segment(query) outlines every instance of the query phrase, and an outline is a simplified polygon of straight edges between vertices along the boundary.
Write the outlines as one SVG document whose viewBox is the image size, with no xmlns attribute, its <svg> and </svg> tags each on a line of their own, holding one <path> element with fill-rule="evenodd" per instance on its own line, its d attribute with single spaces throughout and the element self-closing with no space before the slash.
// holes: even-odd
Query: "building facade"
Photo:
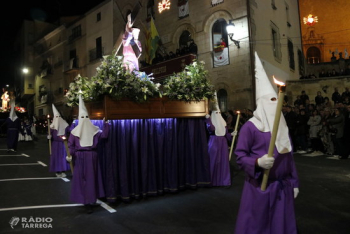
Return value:
<svg viewBox="0 0 350 234">
<path fill-rule="evenodd" d="M 298 2 L 292 0 L 280 1 L 268 0 L 263 2 L 254 0 L 207 0 L 203 1 L 195 0 L 163 1 L 144 0 L 140 1 L 120 1 L 106 0 L 80 17 L 67 19 L 54 29 L 37 40 L 32 46 L 35 50 L 33 71 L 35 82 L 34 114 L 38 116 L 51 114 L 51 103 L 55 104 L 65 117 L 70 115 L 71 109 L 65 105 L 65 91 L 77 75 L 92 77 L 101 61 L 102 56 L 113 53 L 122 54 L 121 41 L 121 35 L 124 31 L 127 13 L 132 12 L 136 20 L 133 26 L 141 29 L 140 40 L 142 45 L 146 44 L 145 33 L 149 25 L 151 15 L 162 42 L 158 52 L 163 55 L 180 50 L 185 50 L 193 39 L 197 47 L 197 60 L 205 62 L 205 67 L 209 72 L 210 81 L 218 93 L 220 107 L 222 111 L 248 108 L 255 109 L 255 88 L 254 67 L 254 52 L 257 51 L 271 80 L 273 75 L 281 81 L 294 80 L 298 79 L 304 68 L 301 41 L 298 7 Z M 233 35 L 227 35 L 226 26 L 232 22 L 235 26 Z M 140 58 L 141 64 L 145 66 L 143 62 L 145 58 L 144 52 Z M 165 8 L 170 2 L 170 9 Z"/>
</svg>

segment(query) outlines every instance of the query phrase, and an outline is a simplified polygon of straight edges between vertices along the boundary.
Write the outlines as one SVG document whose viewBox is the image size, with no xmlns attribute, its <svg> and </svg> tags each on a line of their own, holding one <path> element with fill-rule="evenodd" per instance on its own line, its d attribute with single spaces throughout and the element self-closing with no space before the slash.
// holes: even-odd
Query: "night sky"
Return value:
<svg viewBox="0 0 350 234">
<path fill-rule="evenodd" d="M 0 41 L 1 50 L 0 57 L 1 61 L 0 62 L 1 73 L 0 78 L 0 87 L 3 88 L 8 83 L 12 84 L 12 82 L 15 67 L 13 65 L 13 42 L 22 24 L 24 19 L 32 20 L 35 19 L 47 22 L 55 22 L 61 16 L 77 15 L 85 13 L 103 1 L 104 0 L 90 0 L 86 1 L 80 0 L 30 0 L 26 1 L 12 1 L 6 2 L 7 6 L 2 8 L 2 12 L 0 15 L 1 30 L 2 30 Z"/>
</svg>

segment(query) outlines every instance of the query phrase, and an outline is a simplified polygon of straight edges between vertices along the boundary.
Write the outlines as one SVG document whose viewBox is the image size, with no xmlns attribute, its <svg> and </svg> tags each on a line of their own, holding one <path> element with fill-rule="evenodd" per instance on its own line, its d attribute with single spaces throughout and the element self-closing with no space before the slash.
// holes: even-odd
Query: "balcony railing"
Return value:
<svg viewBox="0 0 350 234">
<path fill-rule="evenodd" d="M 194 59 L 196 59 L 196 55 L 192 54 L 188 54 L 183 56 L 174 58 L 164 61 L 157 63 L 153 65 L 141 68 L 140 71 L 146 72 L 148 75 L 152 73 L 153 73 L 154 80 L 152 80 L 156 83 L 162 83 L 166 78 L 174 73 L 182 72 L 186 65 L 187 65 L 191 64 Z"/>
</svg>

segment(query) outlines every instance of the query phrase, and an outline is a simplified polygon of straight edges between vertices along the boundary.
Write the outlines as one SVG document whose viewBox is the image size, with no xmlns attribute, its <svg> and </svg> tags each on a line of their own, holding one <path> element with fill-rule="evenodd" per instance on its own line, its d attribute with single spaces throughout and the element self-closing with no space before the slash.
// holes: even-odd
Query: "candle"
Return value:
<svg viewBox="0 0 350 234">
<path fill-rule="evenodd" d="M 51 136 L 50 130 L 50 115 L 47 115 L 47 122 L 48 132 L 48 136 Z M 49 139 L 49 152 L 51 156 L 51 137 Z"/>
<path fill-rule="evenodd" d="M 71 156 L 69 152 L 69 150 L 67 142 L 67 138 L 64 136 L 60 137 L 63 139 L 67 154 L 67 156 L 71 158 Z M 70 165 L 72 176 L 73 174 L 73 166 L 72 161 L 68 162 L 70 163 Z"/>
<path fill-rule="evenodd" d="M 236 133 L 233 137 L 230 150 L 229 159 L 230 161 L 231 159 L 231 157 L 234 144 L 235 140 L 237 134 Z M 237 116 L 236 123 L 235 127 L 234 132 L 237 132 L 239 122 L 240 116 L 240 111 L 237 111 Z"/>
<path fill-rule="evenodd" d="M 268 152 L 268 157 L 273 157 L 273 152 L 275 147 L 275 143 L 277 135 L 280 119 L 280 115 L 281 117 L 283 103 L 286 90 L 286 86 L 284 83 L 277 80 L 273 77 L 275 83 L 278 85 L 279 89 L 277 104 L 277 105 L 274 122 L 273 127 L 271 134 L 271 137 Z M 261 191 L 265 191 L 270 170 L 264 170 L 263 180 L 261 186 Z"/>
</svg>

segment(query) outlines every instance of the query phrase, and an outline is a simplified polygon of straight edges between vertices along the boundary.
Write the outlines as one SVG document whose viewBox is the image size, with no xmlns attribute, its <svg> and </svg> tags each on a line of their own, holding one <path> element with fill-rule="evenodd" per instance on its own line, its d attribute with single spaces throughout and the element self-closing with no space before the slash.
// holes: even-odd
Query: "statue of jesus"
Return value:
<svg viewBox="0 0 350 234">
<path fill-rule="evenodd" d="M 127 17 L 127 21 L 124 34 L 123 37 L 123 42 L 122 40 L 123 46 L 124 66 L 131 72 L 134 70 L 138 71 L 139 69 L 139 65 L 138 58 L 140 57 L 142 50 L 141 44 L 139 40 L 138 39 L 140 31 L 140 29 L 136 28 L 132 28 L 133 24 L 130 13 Z"/>
<path fill-rule="evenodd" d="M 2 109 L 4 109 L 8 108 L 8 103 L 10 100 L 8 93 L 8 91 L 5 91 L 1 97 L 2 101 Z"/>
</svg>

